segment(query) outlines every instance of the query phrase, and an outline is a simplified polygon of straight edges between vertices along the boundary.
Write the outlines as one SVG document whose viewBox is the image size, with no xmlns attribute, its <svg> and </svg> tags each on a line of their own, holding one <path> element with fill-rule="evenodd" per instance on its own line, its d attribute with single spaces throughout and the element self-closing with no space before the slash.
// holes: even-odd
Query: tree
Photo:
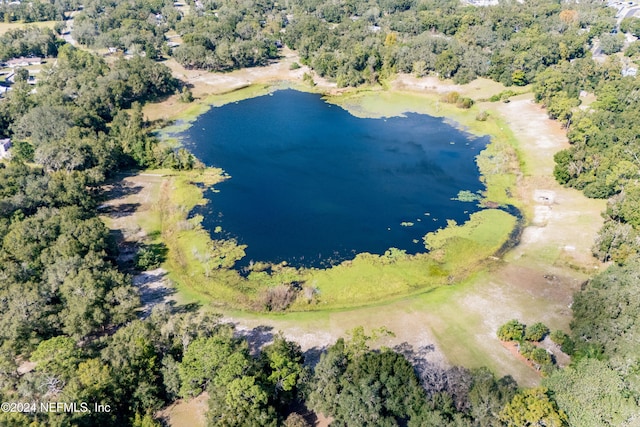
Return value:
<svg viewBox="0 0 640 427">
<path fill-rule="evenodd" d="M 515 381 L 510 377 L 505 377 L 499 380 L 486 368 L 480 368 L 472 372 L 473 382 L 469 390 L 468 397 L 470 405 L 470 416 L 479 427 L 488 427 L 496 425 L 499 421 L 499 414 L 502 409 L 515 395 L 517 388 Z"/>
<path fill-rule="evenodd" d="M 134 320 L 127 325 L 121 328 L 107 341 L 107 345 L 101 352 L 101 359 L 108 365 L 115 391 L 113 398 L 112 413 L 121 420 L 127 420 L 134 416 L 136 412 L 144 413 L 159 409 L 162 403 L 162 396 L 160 364 L 159 354 L 154 344 L 154 338 L 158 336 L 150 323 L 138 320 Z"/>
<path fill-rule="evenodd" d="M 178 369 L 182 385 L 180 393 L 183 397 L 189 397 L 197 395 L 206 389 L 209 384 L 213 382 L 222 386 L 240 376 L 249 369 L 250 363 L 246 341 L 240 341 L 232 337 L 230 331 L 220 333 L 208 338 L 199 338 L 190 343 L 186 349 Z"/>
<path fill-rule="evenodd" d="M 53 143 L 56 141 L 65 137 L 68 131 L 73 125 L 73 123 L 70 110 L 64 107 L 41 105 L 32 109 L 18 120 L 13 126 L 14 136 L 20 139 L 29 138 L 36 148 L 43 144 Z"/>
<path fill-rule="evenodd" d="M 248 427 L 277 426 L 277 421 L 275 410 L 268 403 L 268 393 L 260 386 L 255 376 L 242 376 L 223 386 L 213 388 L 210 392 L 208 419 L 211 426 L 238 427 Z"/>
<path fill-rule="evenodd" d="M 72 338 L 63 336 L 58 336 L 41 342 L 31 356 L 31 361 L 36 362 L 38 371 L 61 375 L 67 380 L 71 378 L 76 371 L 77 366 L 81 360 L 80 351 L 77 347 L 75 342 Z"/>
<path fill-rule="evenodd" d="M 600 44 L 600 48 L 604 54 L 610 55 L 621 51 L 621 50 L 624 45 L 624 36 L 621 34 L 616 34 L 604 33 L 599 36 Z"/>
<path fill-rule="evenodd" d="M 525 330 L 525 325 L 514 319 L 506 323 L 501 326 L 497 331 L 497 335 L 500 340 L 507 341 L 519 341 L 523 339 Z"/>
<path fill-rule="evenodd" d="M 539 322 L 532 325 L 526 326 L 524 337 L 525 340 L 538 342 L 542 340 L 549 332 L 549 328 L 542 323 Z"/>
<path fill-rule="evenodd" d="M 272 386 L 273 390 L 272 394 L 284 404 L 290 403 L 295 396 L 295 392 L 300 382 L 303 372 L 303 359 L 301 350 L 299 345 L 286 340 L 282 334 L 278 334 L 274 339 L 274 342 L 264 348 L 261 354 L 262 370 L 267 375 L 266 382 Z"/>
<path fill-rule="evenodd" d="M 515 70 L 512 74 L 512 75 L 511 79 L 516 86 L 523 86 L 527 84 L 526 73 L 522 70 Z"/>
<path fill-rule="evenodd" d="M 543 384 L 551 390 L 558 405 L 562 412 L 567 414 L 567 420 L 571 426 L 597 427 L 630 425 L 629 422 L 640 413 L 640 407 L 635 399 L 629 395 L 629 391 L 619 373 L 609 367 L 606 362 L 590 359 L 583 359 L 573 366 L 556 371 L 548 378 L 543 380 Z"/>
<path fill-rule="evenodd" d="M 359 352 L 349 358 L 343 341 L 339 340 L 321 359 L 316 368 L 310 387 L 308 402 L 312 408 L 334 418 L 337 425 L 385 426 L 394 424 L 399 420 L 425 416 L 420 410 L 420 406 L 425 403 L 425 394 L 410 363 L 403 356 L 388 349 L 378 353 L 369 351 Z"/>
<path fill-rule="evenodd" d="M 551 356 L 549 354 L 544 348 L 536 347 L 531 353 L 531 360 L 538 364 L 542 365 L 551 364 L 552 362 Z"/>
<path fill-rule="evenodd" d="M 640 19 L 635 17 L 628 17 L 623 19 L 620 23 L 620 31 L 626 33 L 630 33 L 636 37 L 640 35 Z"/>
<path fill-rule="evenodd" d="M 589 346 L 602 347 L 605 354 L 618 364 L 626 367 L 629 356 L 635 358 L 640 352 L 640 344 L 638 325 L 640 309 L 640 301 L 637 290 L 637 280 L 640 264 L 639 260 L 634 260 L 623 266 L 613 265 L 590 281 L 585 288 L 575 295 L 572 307 L 574 318 L 571 324 L 572 333 L 578 352 L 582 347 Z"/>
<path fill-rule="evenodd" d="M 443 78 L 451 78 L 456 72 L 459 68 L 460 64 L 458 57 L 450 50 L 445 50 L 437 56 L 435 66 L 435 71 Z"/>
<path fill-rule="evenodd" d="M 546 388 L 541 387 L 531 389 L 527 389 L 517 394 L 513 398 L 504 408 L 500 414 L 500 419 L 509 427 L 531 427 L 536 426 L 559 427 L 568 426 L 567 417 L 563 411 L 558 409 L 556 402 L 551 399 Z"/>
<path fill-rule="evenodd" d="M 180 102 L 185 103 L 189 103 L 193 102 L 194 99 L 193 94 L 191 90 L 188 86 L 184 86 L 181 91 L 179 98 Z"/>
</svg>

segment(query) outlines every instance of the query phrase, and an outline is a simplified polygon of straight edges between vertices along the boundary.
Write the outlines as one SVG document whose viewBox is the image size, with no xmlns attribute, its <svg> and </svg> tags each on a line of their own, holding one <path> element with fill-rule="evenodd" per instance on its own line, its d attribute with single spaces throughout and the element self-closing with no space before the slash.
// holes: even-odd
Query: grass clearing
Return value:
<svg viewBox="0 0 640 427">
<path fill-rule="evenodd" d="M 53 29 L 57 21 L 43 21 L 39 22 L 26 23 L 22 22 L 12 22 L 8 23 L 4 22 L 0 22 L 0 35 L 4 34 L 11 30 L 24 28 L 32 26 L 32 27 L 47 28 Z"/>
</svg>

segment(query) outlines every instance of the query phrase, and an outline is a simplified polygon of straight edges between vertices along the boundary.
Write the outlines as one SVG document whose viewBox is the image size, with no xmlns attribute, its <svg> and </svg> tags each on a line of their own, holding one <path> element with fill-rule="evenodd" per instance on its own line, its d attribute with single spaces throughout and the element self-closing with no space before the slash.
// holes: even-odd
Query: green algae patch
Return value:
<svg viewBox="0 0 640 427">
<path fill-rule="evenodd" d="M 367 253 L 358 254 L 355 259 L 324 270 L 309 270 L 305 278 L 307 283 L 313 284 L 318 293 L 317 301 L 311 304 L 300 299 L 291 310 L 309 310 L 346 308 L 378 303 L 382 301 L 412 294 L 424 293 L 444 285 L 450 285 L 466 279 L 471 274 L 484 266 L 489 258 L 502 248 L 508 241 L 517 221 L 515 217 L 503 211 L 495 209 L 487 209 L 472 214 L 470 220 L 461 225 L 450 223 L 447 227 L 426 235 L 424 239 L 429 252 L 415 255 L 407 255 L 403 250 L 391 249 L 383 255 L 375 255 Z"/>
<path fill-rule="evenodd" d="M 178 172 L 168 177 L 163 183 L 159 200 L 156 207 L 159 218 L 158 230 L 162 240 L 168 249 L 167 259 L 163 266 L 169 271 L 169 277 L 184 299 L 192 302 L 209 303 L 218 303 L 225 306 L 241 306 L 253 290 L 249 288 L 238 272 L 229 268 L 235 260 L 241 258 L 244 254 L 243 247 L 229 241 L 220 241 L 212 240 L 207 231 L 200 226 L 202 218 L 197 216 L 189 218 L 189 214 L 195 206 L 205 203 L 202 193 L 206 189 L 211 187 L 227 178 L 220 169 L 211 168 L 198 171 Z"/>
<path fill-rule="evenodd" d="M 510 232 L 516 227 L 517 219 L 512 215 L 499 209 L 486 209 L 472 214 L 467 222 L 461 225 L 456 224 L 455 221 L 450 221 L 447 227 L 427 234 L 424 238 L 425 246 L 435 258 L 457 265 L 466 261 L 475 262 L 497 252 L 508 241 Z"/>
</svg>

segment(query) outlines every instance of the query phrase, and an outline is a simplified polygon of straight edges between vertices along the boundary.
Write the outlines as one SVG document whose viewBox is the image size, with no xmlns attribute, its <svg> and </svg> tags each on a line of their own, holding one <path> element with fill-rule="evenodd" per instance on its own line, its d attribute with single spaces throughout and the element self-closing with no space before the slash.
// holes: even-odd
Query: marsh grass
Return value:
<svg viewBox="0 0 640 427">
<path fill-rule="evenodd" d="M 384 255 L 358 254 L 354 259 L 326 269 L 297 269 L 285 266 L 256 265 L 253 272 L 246 277 L 230 267 L 243 255 L 243 248 L 229 240 L 212 240 L 209 234 L 200 224 L 202 217 L 187 218 L 194 206 L 204 203 L 203 191 L 226 178 L 220 169 L 207 169 L 202 171 L 171 173 L 158 191 L 158 202 L 153 213 L 140 220 L 148 235 L 156 236 L 152 243 L 164 243 L 168 249 L 167 258 L 163 265 L 169 272 L 169 276 L 185 299 L 192 302 L 208 303 L 233 308 L 256 308 L 256 302 L 272 289 L 285 285 L 295 285 L 308 291 L 298 293 L 299 297 L 289 308 L 295 311 L 337 309 L 362 306 L 408 295 L 422 293 L 463 279 L 473 272 L 507 240 L 516 218 L 497 210 L 486 210 L 475 213 L 467 223 L 430 233 L 437 247 L 431 254 L 408 255 L 403 251 L 395 249 L 387 251 Z"/>
</svg>

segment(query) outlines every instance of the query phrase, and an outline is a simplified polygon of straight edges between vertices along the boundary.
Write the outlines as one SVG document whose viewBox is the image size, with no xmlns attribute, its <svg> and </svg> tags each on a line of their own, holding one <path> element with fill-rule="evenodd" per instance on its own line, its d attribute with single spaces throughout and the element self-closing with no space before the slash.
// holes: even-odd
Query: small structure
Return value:
<svg viewBox="0 0 640 427">
<path fill-rule="evenodd" d="M 16 58 L 6 61 L 6 66 L 10 68 L 25 67 L 32 65 L 41 65 L 43 59 L 39 57 L 19 57 L 21 58 Z"/>
<path fill-rule="evenodd" d="M 629 66 L 622 69 L 622 76 L 625 77 L 635 77 L 637 74 L 637 68 Z"/>
<path fill-rule="evenodd" d="M 8 151 L 12 144 L 11 145 L 11 140 L 10 138 L 6 138 L 4 139 L 0 139 L 0 158 L 4 158 L 8 155 Z"/>
</svg>

